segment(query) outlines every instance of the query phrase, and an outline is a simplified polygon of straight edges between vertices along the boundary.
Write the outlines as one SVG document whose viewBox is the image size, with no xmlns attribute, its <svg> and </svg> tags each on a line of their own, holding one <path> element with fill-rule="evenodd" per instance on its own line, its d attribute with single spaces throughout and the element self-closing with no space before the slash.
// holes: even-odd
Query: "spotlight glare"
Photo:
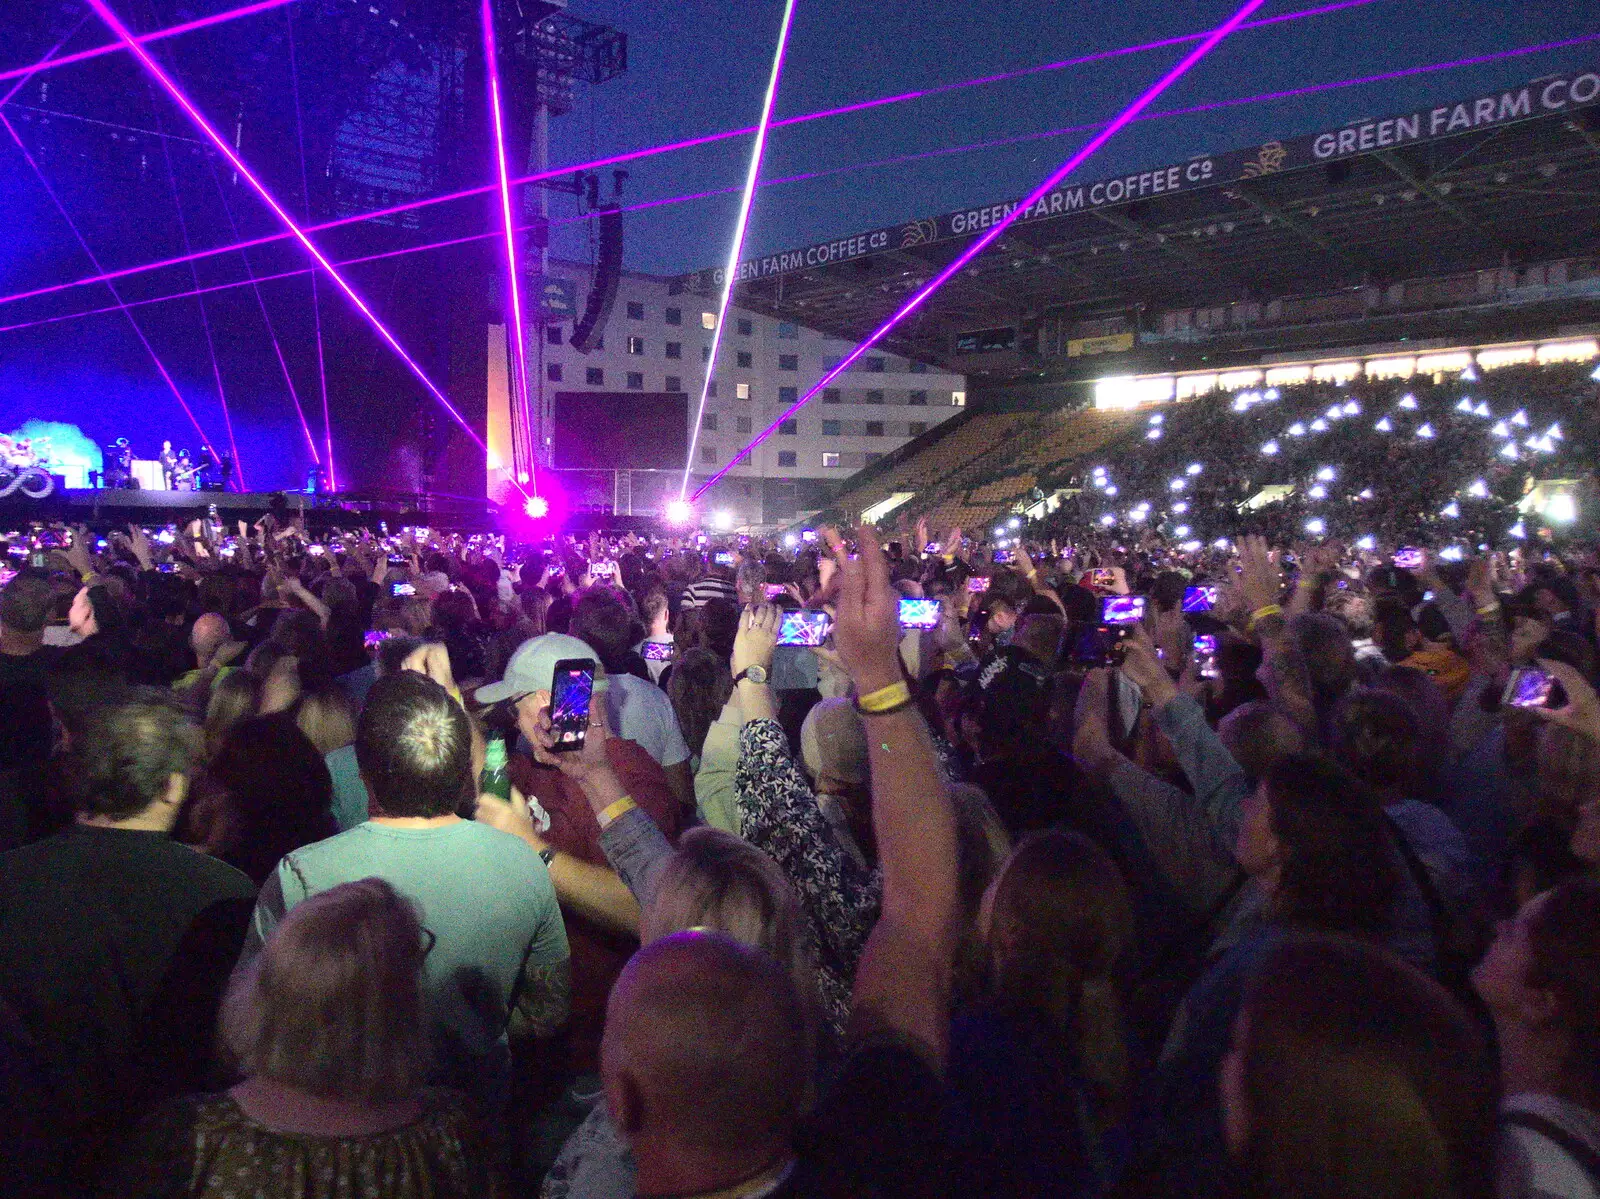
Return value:
<svg viewBox="0 0 1600 1199">
<path fill-rule="evenodd" d="M 1189 525 L 1179 525 L 1174 527 L 1173 531 L 1173 535 L 1178 538 L 1187 538 L 1190 531 Z"/>
<path fill-rule="evenodd" d="M 1175 515 L 1182 515 L 1186 513 L 1188 509 L 1188 505 L 1186 501 L 1180 501 L 1172 505 L 1171 510 Z"/>
<path fill-rule="evenodd" d="M 1480 478 L 1474 481 L 1467 489 L 1467 493 L 1470 497 L 1477 498 L 1487 498 L 1489 493 L 1485 480 Z"/>
<path fill-rule="evenodd" d="M 1474 409 L 1473 401 L 1469 397 L 1465 397 L 1460 400 L 1456 406 L 1456 411 L 1469 414 L 1473 413 Z"/>
<path fill-rule="evenodd" d="M 1020 528 L 1021 524 L 1020 518 L 1016 517 L 1012 517 L 1007 523 L 1008 527 L 1012 529 Z"/>
<path fill-rule="evenodd" d="M 1322 482 L 1328 482 L 1333 480 L 1336 474 L 1335 470 L 1330 466 L 1323 466 L 1317 471 L 1316 478 Z"/>
<path fill-rule="evenodd" d="M 1543 510 L 1543 515 L 1549 520 L 1556 523 L 1568 524 L 1574 522 L 1577 517 L 1576 505 L 1572 495 L 1567 493 L 1553 495 L 1546 503 Z"/>
<path fill-rule="evenodd" d="M 1115 485 L 1108 485 L 1104 488 L 1104 492 L 1107 496 L 1114 497 L 1118 494 L 1119 490 Z"/>
<path fill-rule="evenodd" d="M 1523 520 L 1519 520 L 1507 530 L 1508 535 L 1519 540 L 1526 538 L 1526 530 Z"/>
<path fill-rule="evenodd" d="M 1473 409 L 1473 414 L 1478 417 L 1487 418 L 1492 417 L 1492 413 L 1486 402 L 1480 401 Z"/>
<path fill-rule="evenodd" d="M 1305 522 L 1304 528 L 1306 532 L 1314 536 L 1320 536 L 1324 534 L 1326 529 L 1325 521 L 1320 518 L 1313 518 Z"/>
<path fill-rule="evenodd" d="M 1544 437 L 1548 439 L 1559 440 L 1563 440 L 1563 435 L 1558 423 L 1553 423 L 1545 433 Z"/>
<path fill-rule="evenodd" d="M 1356 543 L 1356 547 L 1365 551 L 1372 551 L 1377 549 L 1377 540 L 1372 534 L 1366 534 L 1357 539 Z"/>
<path fill-rule="evenodd" d="M 1520 428 L 1526 428 L 1529 424 L 1529 420 L 1525 411 L 1520 409 L 1510 418 L 1510 424 Z"/>
<path fill-rule="evenodd" d="M 1418 404 L 1413 394 L 1407 393 L 1402 397 L 1398 403 L 1398 407 L 1404 410 L 1417 410 Z"/>
<path fill-rule="evenodd" d="M 785 534 L 784 541 L 785 548 L 795 548 L 799 543 L 799 539 L 797 535 L 793 533 Z"/>
<path fill-rule="evenodd" d="M 1491 430 L 1492 435 L 1504 438 L 1513 436 L 1507 422 L 1503 420 L 1496 423 Z"/>
<path fill-rule="evenodd" d="M 1377 421 L 1373 428 L 1377 431 L 1387 433 L 1392 431 L 1393 426 L 1389 418 L 1386 416 Z"/>
<path fill-rule="evenodd" d="M 1436 435 L 1430 423 L 1424 423 L 1416 432 L 1415 436 L 1420 439 L 1431 439 Z"/>
<path fill-rule="evenodd" d="M 1507 441 L 1499 452 L 1501 456 L 1513 461 L 1517 460 L 1519 456 L 1515 441 Z"/>
<path fill-rule="evenodd" d="M 693 505 L 682 499 L 676 499 L 669 502 L 666 507 L 666 518 L 669 523 L 675 525 L 686 525 L 692 522 L 694 515 Z"/>
<path fill-rule="evenodd" d="M 734 515 L 730 510 L 722 509 L 713 513 L 712 524 L 717 531 L 725 532 L 730 531 L 734 528 L 735 520 Z"/>
<path fill-rule="evenodd" d="M 1307 493 L 1309 499 L 1320 500 L 1326 498 L 1326 489 L 1322 484 L 1317 484 L 1310 487 Z"/>
<path fill-rule="evenodd" d="M 1459 546 L 1448 546 L 1440 549 L 1439 556 L 1442 561 L 1454 562 L 1463 560 L 1463 549 Z"/>
<path fill-rule="evenodd" d="M 1162 436 L 1162 431 L 1161 427 L 1157 426 L 1149 429 L 1146 435 L 1147 440 L 1160 440 Z"/>
<path fill-rule="evenodd" d="M 1359 415 L 1361 411 L 1361 407 L 1359 403 L 1353 399 L 1345 402 L 1342 409 L 1345 416 L 1354 416 Z"/>
<path fill-rule="evenodd" d="M 1182 477 L 1173 479 L 1169 483 L 1169 490 L 1173 492 L 1182 492 L 1186 486 L 1186 480 Z"/>
<path fill-rule="evenodd" d="M 1459 518 L 1461 513 L 1459 503 L 1452 499 L 1441 511 L 1442 516 L 1452 519 Z"/>
<path fill-rule="evenodd" d="M 1186 474 L 1193 476 L 1202 473 L 1204 468 L 1202 463 L 1192 463 L 1187 468 Z"/>
<path fill-rule="evenodd" d="M 1300 422 L 1296 422 L 1289 427 L 1287 431 L 1290 436 L 1299 437 L 1304 436 L 1306 432 L 1306 428 L 1304 424 Z"/>
<path fill-rule="evenodd" d="M 1101 516 L 1100 520 L 1101 526 L 1110 527 L 1116 524 L 1116 516 L 1111 513 L 1106 513 Z"/>
<path fill-rule="evenodd" d="M 529 497 L 524 506 L 526 515 L 534 519 L 541 519 L 549 514 L 550 506 L 548 501 L 542 495 L 534 495 Z"/>
<path fill-rule="evenodd" d="M 1202 543 L 1197 540 L 1189 540 L 1180 544 L 1179 548 L 1182 552 L 1189 553 L 1197 553 L 1202 547 Z"/>
<path fill-rule="evenodd" d="M 1365 488 L 1357 495 L 1357 499 L 1364 500 L 1372 500 L 1374 497 L 1374 491 L 1370 488 Z"/>
<path fill-rule="evenodd" d="M 1279 451 L 1279 443 L 1275 440 L 1271 440 L 1264 444 L 1261 448 L 1260 452 L 1264 455 L 1276 455 Z"/>
<path fill-rule="evenodd" d="M 1330 407 L 1325 414 L 1328 420 L 1332 421 L 1336 421 L 1342 418 L 1343 414 L 1343 410 L 1341 406 L 1336 404 Z"/>
<path fill-rule="evenodd" d="M 1230 541 L 1226 538 L 1218 538 L 1213 544 L 1213 548 L 1224 552 L 1230 548 Z"/>
<path fill-rule="evenodd" d="M 1312 432 L 1322 432 L 1327 430 L 1328 426 L 1327 422 L 1323 419 L 1319 417 L 1313 421 L 1309 427 Z"/>
</svg>

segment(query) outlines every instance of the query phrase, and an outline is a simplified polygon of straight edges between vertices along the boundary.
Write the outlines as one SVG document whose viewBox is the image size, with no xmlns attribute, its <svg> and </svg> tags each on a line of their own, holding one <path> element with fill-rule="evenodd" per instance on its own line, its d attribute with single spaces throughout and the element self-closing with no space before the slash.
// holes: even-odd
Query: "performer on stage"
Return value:
<svg viewBox="0 0 1600 1199">
<path fill-rule="evenodd" d="M 175 485 L 174 473 L 177 465 L 177 457 L 174 452 L 170 440 L 164 440 L 158 458 L 164 478 L 164 487 L 169 490 L 174 489 Z"/>
</svg>

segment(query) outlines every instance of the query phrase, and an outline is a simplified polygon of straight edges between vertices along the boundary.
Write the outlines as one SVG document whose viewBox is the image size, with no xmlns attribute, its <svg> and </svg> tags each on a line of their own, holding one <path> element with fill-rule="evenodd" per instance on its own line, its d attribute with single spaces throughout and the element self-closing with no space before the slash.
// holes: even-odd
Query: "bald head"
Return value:
<svg viewBox="0 0 1600 1199">
<path fill-rule="evenodd" d="M 220 646 L 229 640 L 230 630 L 227 621 L 222 615 L 215 613 L 205 613 L 196 620 L 191 632 L 190 643 L 198 661 L 203 665 L 210 660 Z"/>
<path fill-rule="evenodd" d="M 602 1049 L 602 1073 L 607 1103 L 615 1123 L 632 1144 L 643 1173 L 651 1156 L 759 1165 L 787 1149 L 796 1121 L 804 1108 L 810 1076 L 810 1049 L 803 1006 L 789 975 L 769 956 L 717 932 L 684 932 L 662 938 L 636 952 L 611 991 Z"/>
</svg>

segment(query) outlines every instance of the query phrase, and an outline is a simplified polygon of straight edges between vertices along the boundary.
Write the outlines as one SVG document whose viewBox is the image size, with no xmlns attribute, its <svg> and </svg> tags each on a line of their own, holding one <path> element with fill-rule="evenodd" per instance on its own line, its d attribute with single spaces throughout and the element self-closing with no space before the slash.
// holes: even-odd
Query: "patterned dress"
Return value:
<svg viewBox="0 0 1600 1199">
<path fill-rule="evenodd" d="M 789 756 L 787 738 L 776 721 L 763 719 L 745 722 L 740 732 L 735 788 L 742 836 L 772 857 L 785 872 L 800 901 L 818 956 L 818 984 L 823 1010 L 836 1035 L 843 1037 L 856 967 L 880 909 L 882 881 L 879 871 L 866 869 L 841 846 L 803 773 Z"/>
</svg>

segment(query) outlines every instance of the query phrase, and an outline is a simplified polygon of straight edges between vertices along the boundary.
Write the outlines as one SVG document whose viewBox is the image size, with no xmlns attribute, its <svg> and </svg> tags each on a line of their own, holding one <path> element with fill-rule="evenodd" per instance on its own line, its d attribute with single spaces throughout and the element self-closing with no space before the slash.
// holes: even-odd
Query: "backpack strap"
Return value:
<svg viewBox="0 0 1600 1199">
<path fill-rule="evenodd" d="M 1600 1192 L 1600 1153 L 1577 1136 L 1555 1122 L 1541 1115 L 1524 1111 L 1511 1111 L 1501 1114 L 1501 1124 L 1522 1128 L 1540 1135 L 1554 1144 L 1579 1167 L 1595 1190 Z"/>
</svg>

